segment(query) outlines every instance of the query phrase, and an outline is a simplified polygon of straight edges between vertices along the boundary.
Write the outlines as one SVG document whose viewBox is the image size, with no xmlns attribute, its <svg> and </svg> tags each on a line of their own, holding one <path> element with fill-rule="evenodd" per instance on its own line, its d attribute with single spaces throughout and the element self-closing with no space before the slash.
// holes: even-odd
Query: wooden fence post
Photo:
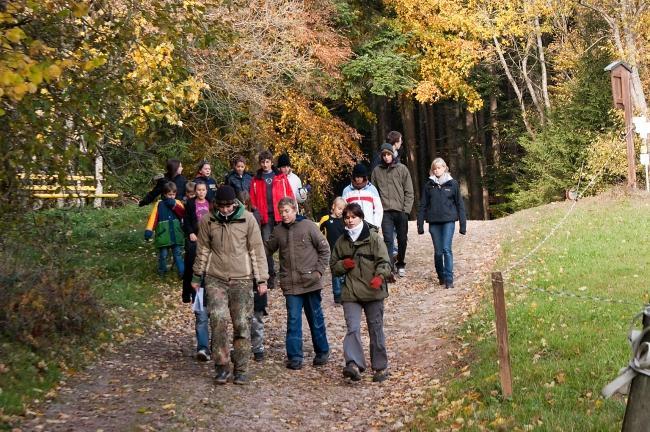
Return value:
<svg viewBox="0 0 650 432">
<path fill-rule="evenodd" d="M 510 398 L 512 395 L 512 382 L 510 361 L 509 354 L 508 335 L 507 322 L 503 284 L 503 280 L 501 272 L 492 272 L 492 278 L 493 298 L 494 302 L 498 350 L 499 372 L 503 395 L 504 398 Z"/>
<path fill-rule="evenodd" d="M 639 373 L 632 381 L 629 392 L 625 415 L 622 427 L 622 432 L 644 432 L 649 430 L 650 424 L 650 377 Z M 647 308 L 643 315 L 643 328 L 645 329 L 650 326 L 650 316 Z M 642 342 L 650 342 L 650 331 L 644 335 Z"/>
</svg>

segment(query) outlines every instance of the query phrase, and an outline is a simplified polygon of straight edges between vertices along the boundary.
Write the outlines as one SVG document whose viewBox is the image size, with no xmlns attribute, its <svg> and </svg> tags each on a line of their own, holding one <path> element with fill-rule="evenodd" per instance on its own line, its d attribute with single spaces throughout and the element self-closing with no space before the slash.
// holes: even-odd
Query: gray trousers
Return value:
<svg viewBox="0 0 650 432">
<path fill-rule="evenodd" d="M 251 335 L 252 353 L 264 353 L 264 323 L 263 321 L 264 311 L 254 311 L 251 321 Z"/>
<path fill-rule="evenodd" d="M 364 311 L 368 328 L 370 343 L 370 352 L 371 366 L 373 370 L 385 370 L 388 366 L 388 362 L 383 325 L 384 301 L 379 299 L 378 301 L 362 302 L 343 302 L 343 307 L 347 330 L 343 343 L 344 357 L 346 364 L 353 360 L 361 371 L 366 370 L 366 365 L 360 333 L 361 314 L 362 310 Z"/>
</svg>

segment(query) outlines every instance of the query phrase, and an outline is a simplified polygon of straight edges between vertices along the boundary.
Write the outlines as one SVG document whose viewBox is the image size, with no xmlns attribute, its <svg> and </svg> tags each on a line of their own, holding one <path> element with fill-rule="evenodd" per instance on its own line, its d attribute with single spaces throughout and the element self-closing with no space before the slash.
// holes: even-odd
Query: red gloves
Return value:
<svg viewBox="0 0 650 432">
<path fill-rule="evenodd" d="M 380 277 L 382 276 L 375 276 L 371 279 L 370 283 L 370 287 L 373 289 L 377 290 L 381 288 L 383 281 L 384 280 Z"/>
<path fill-rule="evenodd" d="M 344 268 L 348 271 L 351 270 L 356 267 L 356 265 L 355 261 L 351 258 L 345 258 L 342 263 Z"/>
</svg>

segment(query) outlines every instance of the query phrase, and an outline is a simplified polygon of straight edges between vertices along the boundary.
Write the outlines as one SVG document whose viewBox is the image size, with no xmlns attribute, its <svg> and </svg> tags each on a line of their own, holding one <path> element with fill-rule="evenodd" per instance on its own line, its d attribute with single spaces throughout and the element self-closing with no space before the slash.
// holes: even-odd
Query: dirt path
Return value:
<svg viewBox="0 0 650 432">
<path fill-rule="evenodd" d="M 251 362 L 249 386 L 216 386 L 212 383 L 213 365 L 194 361 L 193 316 L 187 306 L 180 303 L 170 318 L 151 334 L 126 343 L 62 385 L 55 399 L 23 424 L 23 430 L 68 431 L 238 431 L 255 430 L 274 431 L 297 430 L 397 430 L 410 421 L 417 406 L 422 403 L 428 386 L 445 368 L 454 367 L 448 339 L 476 299 L 475 284 L 484 280 L 498 253 L 498 241 L 502 221 L 473 221 L 468 224 L 468 236 L 455 235 L 454 240 L 456 287 L 447 291 L 436 284 L 430 235 L 417 236 L 413 221 L 409 229 L 409 241 L 407 257 L 407 277 L 391 285 L 385 311 L 385 326 L 392 378 L 381 384 L 372 383 L 368 373 L 360 383 L 348 383 L 342 376 L 342 341 L 345 331 L 342 308 L 334 305 L 329 287 L 323 291 L 323 303 L 332 355 L 329 364 L 318 369 L 311 366 L 313 355 L 305 321 L 305 365 L 301 371 L 290 371 L 284 367 L 284 333 L 286 318 L 283 298 L 279 290 L 271 291 L 270 314 L 266 322 L 267 359 L 261 364 Z"/>
</svg>

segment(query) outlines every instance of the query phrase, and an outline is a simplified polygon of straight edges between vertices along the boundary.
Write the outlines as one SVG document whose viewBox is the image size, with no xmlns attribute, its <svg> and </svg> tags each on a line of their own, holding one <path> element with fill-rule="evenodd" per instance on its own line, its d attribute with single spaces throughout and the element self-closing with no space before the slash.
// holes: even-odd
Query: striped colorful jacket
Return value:
<svg viewBox="0 0 650 432">
<path fill-rule="evenodd" d="M 150 214 L 145 231 L 145 240 L 150 240 L 153 236 L 155 230 L 155 236 L 154 245 L 158 248 L 167 247 L 177 245 L 184 246 L 184 235 L 181 222 L 185 214 L 185 208 L 181 200 L 167 198 L 156 203 Z"/>
</svg>

